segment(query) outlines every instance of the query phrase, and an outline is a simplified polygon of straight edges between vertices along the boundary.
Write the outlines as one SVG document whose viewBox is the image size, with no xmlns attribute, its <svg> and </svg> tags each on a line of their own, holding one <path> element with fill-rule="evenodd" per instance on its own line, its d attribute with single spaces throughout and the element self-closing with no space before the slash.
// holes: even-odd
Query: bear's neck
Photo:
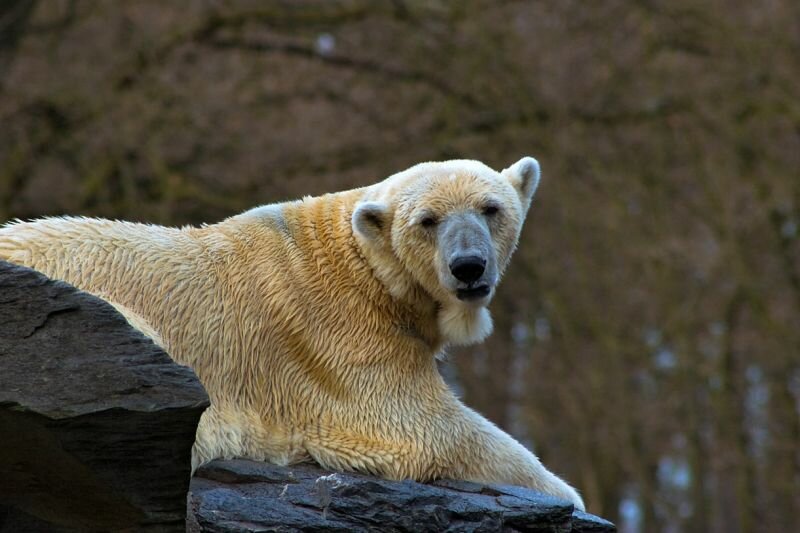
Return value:
<svg viewBox="0 0 800 533">
<path fill-rule="evenodd" d="M 383 331 L 384 335 L 412 338 L 417 355 L 430 359 L 441 349 L 442 341 L 437 324 L 437 303 L 424 292 L 400 266 L 399 262 L 390 250 L 378 251 L 360 245 L 352 229 L 351 217 L 356 204 L 365 196 L 365 188 L 305 200 L 291 208 L 294 214 L 285 211 L 292 227 L 293 236 L 318 274 L 317 279 L 323 286 L 319 288 L 329 294 L 333 307 L 347 316 L 349 323 L 353 322 L 353 304 L 363 320 L 373 319 L 376 327 L 388 327 L 393 331 Z M 397 362 L 397 354 L 372 353 L 376 360 L 387 358 Z M 342 303 L 349 303 L 350 309 L 341 308 Z M 364 323 L 356 320 L 358 326 Z"/>
</svg>

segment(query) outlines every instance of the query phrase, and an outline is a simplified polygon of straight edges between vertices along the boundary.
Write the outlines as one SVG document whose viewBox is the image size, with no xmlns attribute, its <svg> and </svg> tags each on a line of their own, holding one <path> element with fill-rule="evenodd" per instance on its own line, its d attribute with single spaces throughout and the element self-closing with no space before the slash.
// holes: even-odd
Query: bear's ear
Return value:
<svg viewBox="0 0 800 533">
<path fill-rule="evenodd" d="M 538 186 L 540 179 L 540 167 L 538 161 L 532 157 L 527 156 L 521 159 L 510 167 L 501 172 L 507 177 L 518 192 L 523 200 L 531 200 Z"/>
<path fill-rule="evenodd" d="M 355 209 L 352 216 L 352 225 L 354 232 L 360 235 L 367 240 L 373 242 L 382 242 L 390 223 L 390 214 L 388 205 L 382 202 L 366 201 L 358 204 Z"/>
</svg>

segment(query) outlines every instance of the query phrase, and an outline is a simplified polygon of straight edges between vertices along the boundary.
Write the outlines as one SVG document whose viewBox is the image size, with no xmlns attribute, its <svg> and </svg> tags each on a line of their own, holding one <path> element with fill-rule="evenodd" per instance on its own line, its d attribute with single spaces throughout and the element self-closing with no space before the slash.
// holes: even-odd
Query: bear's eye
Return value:
<svg viewBox="0 0 800 533">
<path fill-rule="evenodd" d="M 499 212 L 499 208 L 495 205 L 489 205 L 483 208 L 483 214 L 487 216 L 491 216 L 495 215 Z"/>
<path fill-rule="evenodd" d="M 435 217 L 431 216 L 426 216 L 420 220 L 420 225 L 425 228 L 430 228 L 436 225 L 437 221 Z"/>
</svg>

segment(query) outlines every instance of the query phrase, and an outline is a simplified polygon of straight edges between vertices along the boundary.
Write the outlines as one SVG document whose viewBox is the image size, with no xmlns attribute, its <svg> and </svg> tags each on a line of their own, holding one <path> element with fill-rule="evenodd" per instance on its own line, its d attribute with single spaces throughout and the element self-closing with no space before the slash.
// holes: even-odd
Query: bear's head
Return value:
<svg viewBox="0 0 800 533">
<path fill-rule="evenodd" d="M 379 278 L 396 298 L 404 299 L 421 290 L 436 302 L 440 308 L 438 320 L 441 334 L 451 344 L 470 344 L 482 341 L 492 330 L 491 318 L 486 308 L 517 244 L 521 228 L 540 178 L 539 163 L 531 157 L 526 157 L 499 173 L 477 161 L 461 160 L 419 164 L 367 189 L 364 198 L 355 208 L 352 217 L 353 230 Z"/>
</svg>

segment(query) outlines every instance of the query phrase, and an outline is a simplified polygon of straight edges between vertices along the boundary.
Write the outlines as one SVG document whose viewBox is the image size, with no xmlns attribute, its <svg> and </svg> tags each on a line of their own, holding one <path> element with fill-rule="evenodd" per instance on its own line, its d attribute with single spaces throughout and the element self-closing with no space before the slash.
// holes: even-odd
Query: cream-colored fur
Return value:
<svg viewBox="0 0 800 533">
<path fill-rule="evenodd" d="M 211 406 L 200 420 L 194 452 L 193 467 L 214 458 L 239 456 L 287 464 L 312 458 L 327 468 L 361 471 L 396 479 L 450 478 L 522 485 L 568 499 L 582 510 L 583 504 L 576 491 L 545 468 L 531 452 L 456 398 L 437 372 L 435 357 L 447 343 L 477 343 L 491 332 L 491 319 L 484 305 L 463 303 L 443 287 L 436 242 L 419 229 L 420 209 L 435 210 L 440 217 L 456 211 L 478 210 L 488 196 L 501 203 L 502 211 L 492 222 L 491 236 L 501 273 L 513 252 L 538 179 L 538 164 L 528 157 L 500 174 L 473 160 L 420 164 L 371 187 L 257 208 L 210 226 L 175 228 L 87 218 L 51 218 L 10 224 L 0 229 L 0 258 L 35 268 L 107 299 L 167 350 L 176 361 L 193 367 L 211 397 Z"/>
</svg>

